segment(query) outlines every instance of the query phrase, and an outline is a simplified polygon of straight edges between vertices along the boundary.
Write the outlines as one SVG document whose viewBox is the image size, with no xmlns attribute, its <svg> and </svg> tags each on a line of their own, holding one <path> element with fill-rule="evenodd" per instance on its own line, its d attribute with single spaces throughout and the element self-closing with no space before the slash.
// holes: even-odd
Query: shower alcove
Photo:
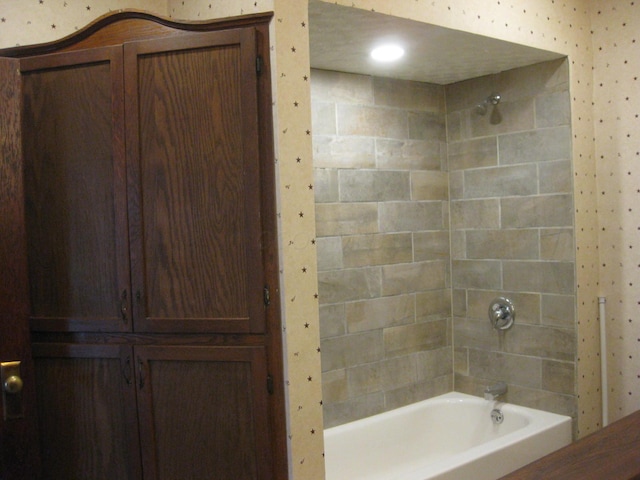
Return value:
<svg viewBox="0 0 640 480">
<path fill-rule="evenodd" d="M 314 168 L 323 385 L 324 424 L 328 428 L 453 390 L 479 395 L 485 385 L 502 379 L 509 384 L 508 402 L 563 414 L 576 416 L 575 263 L 569 79 L 568 60 L 560 54 L 362 10 L 313 0 L 309 2 Z M 517 325 L 507 332 L 496 333 L 485 316 L 491 299 L 506 294 L 518 307 Z M 379 41 L 392 39 L 404 45 L 406 56 L 396 64 L 376 65 L 369 60 L 369 49 Z M 487 104 L 483 116 L 477 107 L 494 93 L 501 95 L 499 105 Z"/>
</svg>

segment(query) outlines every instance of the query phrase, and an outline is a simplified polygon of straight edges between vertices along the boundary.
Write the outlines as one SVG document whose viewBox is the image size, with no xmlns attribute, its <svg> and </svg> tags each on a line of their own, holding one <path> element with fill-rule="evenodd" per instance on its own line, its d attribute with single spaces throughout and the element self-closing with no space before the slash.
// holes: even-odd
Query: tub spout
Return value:
<svg viewBox="0 0 640 480">
<path fill-rule="evenodd" d="M 507 384 L 504 382 L 497 382 L 499 383 L 485 387 L 484 392 L 484 398 L 491 401 L 495 400 L 500 396 L 506 394 L 507 390 Z"/>
</svg>

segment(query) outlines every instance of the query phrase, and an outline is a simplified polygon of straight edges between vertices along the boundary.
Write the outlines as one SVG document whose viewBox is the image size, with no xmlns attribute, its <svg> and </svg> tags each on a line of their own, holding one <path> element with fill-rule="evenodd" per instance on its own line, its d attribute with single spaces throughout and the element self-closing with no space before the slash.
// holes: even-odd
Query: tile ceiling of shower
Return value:
<svg viewBox="0 0 640 480">
<path fill-rule="evenodd" d="M 419 81 L 444 85 L 472 78 L 559 58 L 563 55 L 491 38 L 354 8 L 340 6 L 317 0 L 309 0 L 309 13 L 311 65 L 314 68 Z M 406 54 L 400 61 L 390 64 L 375 64 L 368 55 L 372 47 L 386 40 L 392 40 L 404 45 Z"/>
</svg>

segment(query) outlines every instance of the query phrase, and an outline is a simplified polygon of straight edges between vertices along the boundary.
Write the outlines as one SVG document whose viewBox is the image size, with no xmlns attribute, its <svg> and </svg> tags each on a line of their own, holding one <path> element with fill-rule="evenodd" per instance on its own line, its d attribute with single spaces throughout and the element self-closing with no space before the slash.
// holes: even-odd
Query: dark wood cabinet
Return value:
<svg viewBox="0 0 640 480">
<path fill-rule="evenodd" d="M 266 395 L 267 362 L 265 346 L 123 345 L 68 344 L 47 342 L 33 344 L 37 378 L 41 452 L 45 479 L 120 479 L 139 478 L 142 471 L 145 479 L 251 479 L 274 478 L 270 439 L 269 408 Z"/>
<path fill-rule="evenodd" d="M 277 297 L 278 273 L 268 54 L 268 15 L 205 23 L 180 24 L 138 13 L 125 13 L 103 18 L 83 32 L 55 44 L 0 51 L 0 68 L 19 68 L 22 152 L 30 300 L 29 313 L 35 371 L 43 479 L 260 479 L 287 478 L 281 334 Z"/>
</svg>

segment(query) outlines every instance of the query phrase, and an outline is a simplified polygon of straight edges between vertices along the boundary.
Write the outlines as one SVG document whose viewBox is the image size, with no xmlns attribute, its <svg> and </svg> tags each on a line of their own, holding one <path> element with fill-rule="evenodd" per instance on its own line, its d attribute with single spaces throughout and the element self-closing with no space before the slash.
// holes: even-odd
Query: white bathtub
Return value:
<svg viewBox="0 0 640 480">
<path fill-rule="evenodd" d="M 324 430 L 325 448 L 326 480 L 424 480 L 428 479 L 449 480 L 494 480 L 571 442 L 571 421 L 569 417 L 504 403 L 488 401 L 478 397 L 453 392 L 388 412 Z M 504 417 L 503 424 L 493 424 L 490 412 L 498 406 Z"/>
</svg>

